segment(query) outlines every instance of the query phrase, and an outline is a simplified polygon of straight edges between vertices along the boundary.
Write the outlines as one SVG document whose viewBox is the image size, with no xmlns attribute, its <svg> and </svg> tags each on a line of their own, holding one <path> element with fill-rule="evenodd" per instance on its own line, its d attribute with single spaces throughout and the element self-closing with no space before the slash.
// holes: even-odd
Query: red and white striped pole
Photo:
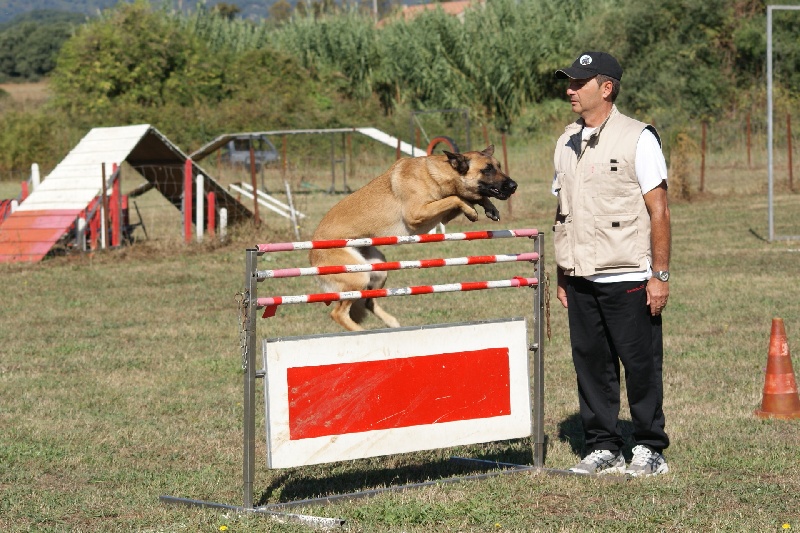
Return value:
<svg viewBox="0 0 800 533">
<path fill-rule="evenodd" d="M 352 247 L 358 247 L 438 242 L 524 237 L 534 238 L 539 234 L 537 229 L 518 229 L 516 230 L 481 231 L 444 234 L 431 234 L 351 239 L 345 239 L 259 244 L 255 246 L 260 254 L 271 252 L 316 249 L 326 249 Z"/>
<path fill-rule="evenodd" d="M 257 271 L 257 277 L 259 281 L 266 279 L 336 274 L 360 272 L 391 271 L 409 269 L 419 269 L 452 266 L 461 266 L 526 261 L 537 261 L 539 257 L 537 253 L 524 253 L 520 254 L 482 256 L 471 256 L 456 258 L 430 259 L 347 265 L 338 265 L 315 267 L 304 267 Z"/>
<path fill-rule="evenodd" d="M 329 303 L 334 301 L 403 296 L 451 292 L 465 292 L 479 290 L 516 287 L 534 286 L 538 284 L 538 278 L 529 278 L 518 277 L 506 280 L 467 282 L 439 285 L 416 286 L 400 288 L 342 292 L 336 293 L 326 293 L 256 298 L 257 308 L 265 308 L 264 318 L 274 316 L 278 305 L 312 303 Z"/>
</svg>

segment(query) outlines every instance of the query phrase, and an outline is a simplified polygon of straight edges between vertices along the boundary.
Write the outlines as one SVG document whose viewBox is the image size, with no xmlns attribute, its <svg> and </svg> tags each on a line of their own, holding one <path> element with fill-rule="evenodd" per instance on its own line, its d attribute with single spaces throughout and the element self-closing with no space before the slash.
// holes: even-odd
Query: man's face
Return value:
<svg viewBox="0 0 800 533">
<path fill-rule="evenodd" d="M 605 88 L 597 82 L 597 77 L 583 79 L 571 79 L 566 92 L 571 101 L 572 111 L 584 117 L 586 113 L 590 113 L 595 109 L 603 105 Z"/>
</svg>

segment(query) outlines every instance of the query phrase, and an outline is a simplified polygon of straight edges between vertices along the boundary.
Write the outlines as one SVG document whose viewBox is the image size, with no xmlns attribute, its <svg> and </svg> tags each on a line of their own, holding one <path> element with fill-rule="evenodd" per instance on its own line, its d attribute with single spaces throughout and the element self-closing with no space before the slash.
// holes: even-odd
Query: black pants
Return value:
<svg viewBox="0 0 800 533">
<path fill-rule="evenodd" d="M 637 445 L 645 445 L 659 452 L 669 446 L 669 439 L 664 429 L 662 364 L 663 350 L 661 316 L 651 316 L 647 305 L 646 282 L 597 283 L 578 277 L 567 277 L 567 297 L 571 344 L 578 385 L 580 414 L 585 434 L 587 452 L 598 450 L 619 451 L 624 443 L 617 426 L 620 406 L 620 360 L 624 366 L 626 388 L 634 430 L 633 437 Z"/>
</svg>

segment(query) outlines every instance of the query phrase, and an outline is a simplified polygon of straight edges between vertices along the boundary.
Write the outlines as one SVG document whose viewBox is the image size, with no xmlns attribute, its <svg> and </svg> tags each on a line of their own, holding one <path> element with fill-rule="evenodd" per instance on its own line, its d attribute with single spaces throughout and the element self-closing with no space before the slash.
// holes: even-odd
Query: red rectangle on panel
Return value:
<svg viewBox="0 0 800 533">
<path fill-rule="evenodd" d="M 287 375 L 290 440 L 336 435 L 509 415 L 511 410 L 508 348 L 489 348 L 480 350 L 354 363 L 288 368 Z"/>
</svg>

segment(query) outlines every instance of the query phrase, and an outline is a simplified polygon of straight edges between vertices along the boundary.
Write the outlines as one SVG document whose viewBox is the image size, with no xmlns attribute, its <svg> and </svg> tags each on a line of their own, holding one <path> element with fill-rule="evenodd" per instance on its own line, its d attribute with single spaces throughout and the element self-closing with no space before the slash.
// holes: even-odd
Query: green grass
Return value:
<svg viewBox="0 0 800 533">
<path fill-rule="evenodd" d="M 306 527 L 221 510 L 165 505 L 157 500 L 161 494 L 241 505 L 242 378 L 234 294 L 242 289 L 244 248 L 257 242 L 294 240 L 284 219 L 269 218 L 261 228 L 233 228 L 228 243 L 181 244 L 179 228 L 170 233 L 174 208 L 166 205 L 163 223 L 153 207 L 151 239 L 122 250 L 49 259 L 37 265 L 0 265 L 3 298 L 0 321 L 0 529 L 19 531 L 218 531 L 223 524 L 231 531 L 304 531 Z M 350 531 L 782 531 L 784 523 L 800 529 L 797 495 L 800 491 L 800 421 L 761 420 L 752 413 L 760 405 L 772 317 L 783 317 L 796 369 L 800 363 L 800 242 L 765 242 L 767 215 L 764 170 L 730 172 L 722 167 L 708 171 L 706 195 L 672 205 L 673 232 L 672 293 L 665 317 L 665 409 L 672 445 L 666 453 L 672 470 L 666 476 L 623 483 L 543 474 L 518 474 L 428 488 L 293 512 L 345 518 Z M 452 454 L 529 464 L 531 443 L 525 439 L 278 471 L 265 468 L 262 415 L 258 415 L 256 501 L 272 503 L 467 473 L 447 461 Z M 551 292 L 551 339 L 545 344 L 547 467 L 561 469 L 571 466 L 581 452 L 574 373 L 569 354 L 566 314 Z M 514 316 L 529 313 L 531 292 L 522 288 L 386 299 L 383 305 L 407 325 Z M 550 145 L 514 148 L 510 167 L 521 188 L 500 224 L 455 222 L 447 230 L 536 227 L 548 230 L 556 202 L 549 193 Z M 258 321 L 259 331 L 267 337 L 338 331 L 323 305 L 280 308 L 276 318 Z M 527 251 L 529 242 L 520 240 L 404 246 L 385 250 L 391 260 Z M 389 286 L 500 278 L 525 272 L 520 264 L 393 272 Z M 800 196 L 782 190 L 778 197 L 778 234 L 800 234 Z M 342 197 L 315 192 L 301 196 L 310 221 L 303 231 L 306 239 L 326 208 Z M 314 280 L 301 278 L 261 284 L 260 295 L 315 293 Z M 264 257 L 261 269 L 303 264 L 305 253 Z M 551 234 L 547 232 L 547 271 L 553 273 Z M 623 403 L 623 428 L 630 426 Z"/>
</svg>

